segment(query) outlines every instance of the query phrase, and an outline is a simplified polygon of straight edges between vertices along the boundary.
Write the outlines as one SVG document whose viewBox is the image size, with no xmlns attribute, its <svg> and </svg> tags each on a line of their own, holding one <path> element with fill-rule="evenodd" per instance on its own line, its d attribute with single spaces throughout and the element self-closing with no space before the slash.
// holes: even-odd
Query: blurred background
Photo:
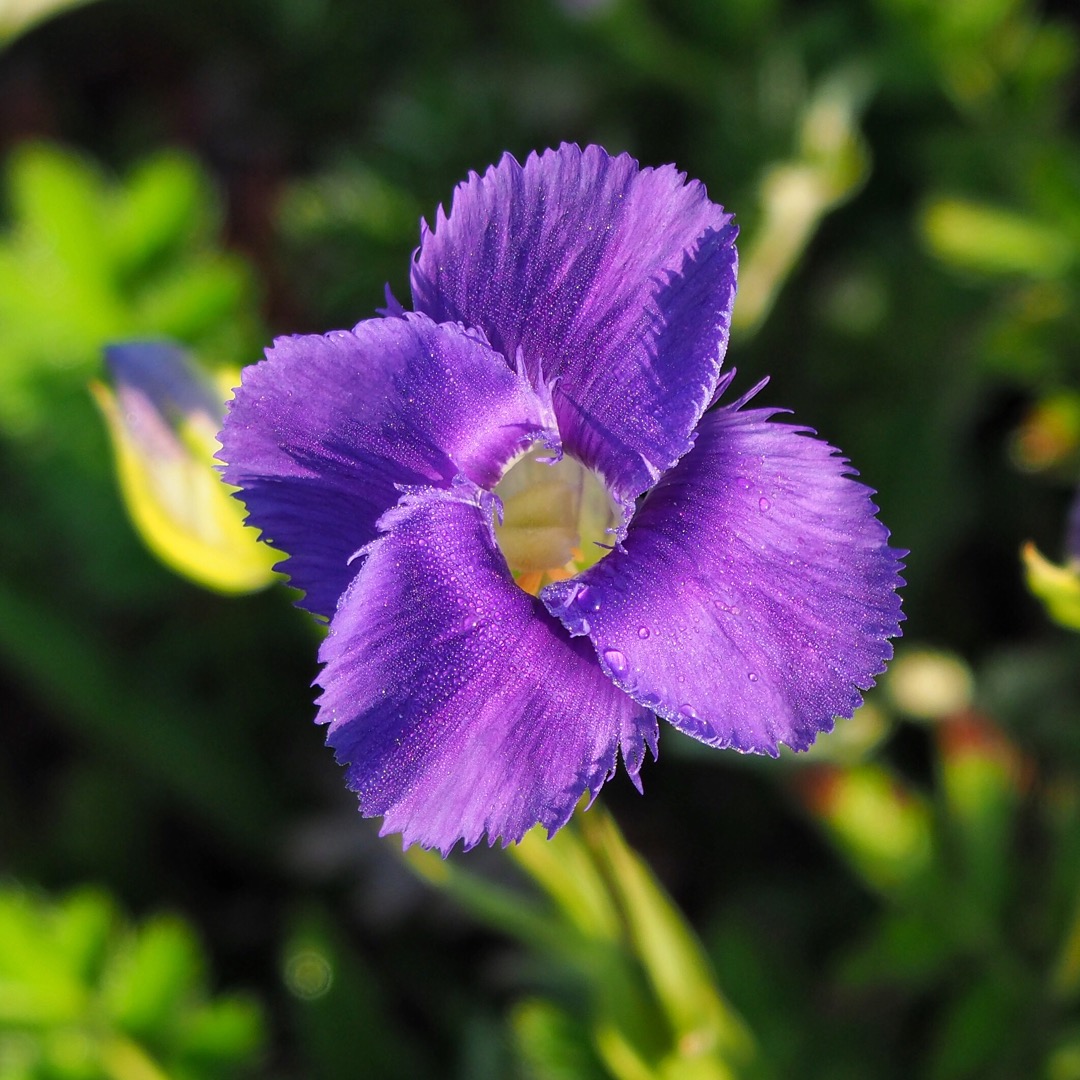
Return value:
<svg viewBox="0 0 1080 1080">
<path fill-rule="evenodd" d="M 398 0 L 193 0 L 180 6 L 147 0 L 0 1 L 0 1078 L 626 1078 L 654 1076 L 1080 1078 L 1080 635 L 1080 582 L 1064 567 L 1066 525 L 1080 473 L 1080 28 L 1072 0 Z M 185 487 L 124 429 L 102 347 L 134 338 L 175 340 L 212 385 L 227 386 L 276 334 L 350 327 L 382 305 L 384 283 L 403 299 L 419 225 L 470 170 L 564 141 L 595 142 L 653 165 L 674 161 L 738 217 L 742 274 L 730 352 L 739 393 L 770 374 L 761 402 L 788 407 L 854 462 L 908 560 L 905 635 L 893 666 L 859 713 L 807 754 L 760 761 L 704 749 L 666 729 L 640 798 L 622 775 L 600 797 L 692 927 L 725 999 L 753 1034 L 756 1050 L 728 1073 L 643 1072 L 604 1048 L 599 970 L 574 966 L 506 923 L 482 897 L 534 897 L 541 920 L 556 918 L 526 866 L 484 848 L 435 868 L 361 818 L 312 716 L 319 629 L 259 564 L 216 575 L 182 522 Z M 185 432 L 188 474 L 213 475 Z M 178 513 L 154 516 L 163 491 L 180 492 Z"/>
</svg>

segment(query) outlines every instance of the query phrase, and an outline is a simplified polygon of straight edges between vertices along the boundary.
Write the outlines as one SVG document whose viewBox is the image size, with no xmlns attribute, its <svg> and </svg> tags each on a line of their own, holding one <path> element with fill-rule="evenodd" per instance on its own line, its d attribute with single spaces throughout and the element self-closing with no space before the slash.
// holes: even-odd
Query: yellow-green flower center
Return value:
<svg viewBox="0 0 1080 1080">
<path fill-rule="evenodd" d="M 622 516 L 600 477 L 568 454 L 552 463 L 553 452 L 541 443 L 536 443 L 504 473 L 494 490 L 503 505 L 503 522 L 495 521 L 496 540 L 520 588 L 535 595 L 546 583 L 573 577 L 602 559 L 614 541 L 612 532 Z"/>
</svg>

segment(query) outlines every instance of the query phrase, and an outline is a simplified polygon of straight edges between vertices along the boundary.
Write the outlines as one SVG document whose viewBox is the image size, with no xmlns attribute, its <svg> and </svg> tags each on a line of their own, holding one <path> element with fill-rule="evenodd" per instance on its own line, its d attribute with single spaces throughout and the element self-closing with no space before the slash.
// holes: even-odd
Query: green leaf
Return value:
<svg viewBox="0 0 1080 1080">
<path fill-rule="evenodd" d="M 769 167 L 760 181 L 761 220 L 749 243 L 740 269 L 739 300 L 732 314 L 732 329 L 749 335 L 757 331 L 768 315 L 780 291 L 804 253 L 825 215 L 855 195 L 870 173 L 870 151 L 860 132 L 858 122 L 869 88 L 863 70 L 855 67 L 837 72 L 822 83 L 805 106 L 800 121 L 797 156 Z"/>
<path fill-rule="evenodd" d="M 754 1057 L 754 1044 L 745 1024 L 719 992 L 704 948 L 683 917 L 656 880 L 643 860 L 627 846 L 611 816 L 594 812 L 581 816 L 581 827 L 589 845 L 601 865 L 626 924 L 634 952 L 640 960 L 673 1033 L 673 1043 L 659 1075 L 685 1078 L 733 1076 Z"/>
<path fill-rule="evenodd" d="M 82 889 L 69 895 L 58 908 L 55 927 L 55 940 L 66 964 L 75 975 L 86 983 L 99 978 L 118 916 L 113 904 L 104 893 L 90 889 Z"/>
<path fill-rule="evenodd" d="M 930 811 L 924 800 L 898 777 L 877 764 L 866 763 L 847 767 L 827 766 L 804 770 L 797 779 L 805 801 L 812 814 L 855 871 L 872 887 L 886 894 L 916 890 L 924 884 L 934 862 L 934 841 Z"/>
<path fill-rule="evenodd" d="M 39 904 L 28 893 L 9 888 L 0 893 L 0 1026 L 23 1026 L 37 1028 L 72 1022 L 86 1005 L 85 989 L 78 972 L 65 962 L 65 949 L 56 940 L 55 928 L 60 920 L 56 912 Z"/>
<path fill-rule="evenodd" d="M 213 192 L 194 159 L 175 151 L 166 151 L 150 158 L 135 167 L 117 197 L 112 216 L 110 243 L 118 268 L 129 279 L 163 259 L 174 258 L 193 242 L 208 243 L 219 224 Z"/>
<path fill-rule="evenodd" d="M 1076 245 L 1056 226 L 1004 208 L 970 200 L 940 197 L 929 201 L 921 210 L 919 228 L 928 247 L 938 258 L 959 268 L 991 275 L 1023 275 L 1040 278 L 1055 278 L 1063 275 L 1075 264 L 1077 253 Z"/>
<path fill-rule="evenodd" d="M 152 278 L 141 296 L 133 306 L 133 316 L 144 332 L 188 342 L 195 341 L 237 310 L 253 304 L 254 296 L 253 280 L 246 264 L 235 256 L 209 251 L 170 265 L 167 273 Z"/>
<path fill-rule="evenodd" d="M 1020 971 L 1000 970 L 993 973 L 973 972 L 960 992 L 939 1015 L 937 1034 L 926 1074 L 929 1080 L 956 1080 L 960 1078 L 996 1078 L 1034 1076 L 1036 1057 L 1032 1045 L 1040 1035 L 1040 1000 L 1036 989 Z"/>
<path fill-rule="evenodd" d="M 592 1047 L 589 1029 L 581 1020 L 551 1002 L 540 999 L 530 999 L 515 1005 L 510 1020 L 516 1050 L 521 1064 L 524 1080 L 608 1080 L 608 1076 Z"/>
<path fill-rule="evenodd" d="M 138 934 L 131 935 L 114 955 L 105 979 L 107 1009 L 118 1026 L 132 1035 L 143 1037 L 159 1035 L 170 1030 L 190 999 L 200 990 L 203 974 L 197 941 L 189 928 L 174 916 L 159 916 L 146 924 Z"/>
<path fill-rule="evenodd" d="M 255 1002 L 234 998 L 210 999 L 204 984 L 204 958 L 192 929 L 177 917 L 159 916 L 138 927 L 124 924 L 106 894 L 84 890 L 56 903 L 13 885 L 0 891 L 0 1079 L 25 1076 L 39 1080 L 207 1080 L 222 1076 L 221 1067 L 247 1066 L 262 1048 L 262 1016 Z"/>
<path fill-rule="evenodd" d="M 217 1063 L 242 1062 L 257 1054 L 265 1042 L 266 1035 L 262 1012 L 255 1000 L 239 997 L 227 997 L 206 1004 L 192 1011 L 183 1021 L 177 1045 L 181 1057 L 198 1062 Z"/>
<path fill-rule="evenodd" d="M 67 272 L 73 285 L 107 289 L 112 268 L 103 256 L 109 255 L 110 247 L 107 241 L 108 190 L 103 176 L 83 157 L 54 145 L 29 142 L 17 148 L 11 155 L 8 165 L 8 185 L 12 214 L 26 243 L 47 251 Z"/>
<path fill-rule="evenodd" d="M 80 155 L 52 144 L 27 142 L 8 155 L 5 174 L 11 224 L 0 235 L 0 433 L 33 438 L 53 417 L 52 403 L 96 372 L 102 346 L 116 340 L 166 335 L 207 349 L 207 360 L 216 368 L 247 361 L 262 337 L 253 272 L 240 256 L 223 250 L 218 234 L 221 217 L 215 191 L 193 161 L 178 153 L 162 153 L 137 166 L 123 182 L 112 181 Z"/>
</svg>

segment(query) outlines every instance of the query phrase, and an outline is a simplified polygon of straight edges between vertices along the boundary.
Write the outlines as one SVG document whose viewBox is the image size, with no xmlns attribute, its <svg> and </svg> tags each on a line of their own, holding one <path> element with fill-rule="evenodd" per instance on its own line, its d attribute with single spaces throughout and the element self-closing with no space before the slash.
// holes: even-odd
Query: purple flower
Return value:
<svg viewBox="0 0 1080 1080">
<path fill-rule="evenodd" d="M 889 548 L 868 489 L 851 479 L 847 461 L 805 429 L 774 420 L 776 409 L 746 407 L 751 394 L 706 413 L 731 380 L 720 375 L 735 288 L 736 258 L 732 218 L 672 166 L 641 170 L 631 157 L 565 145 L 519 163 L 511 157 L 458 186 L 449 217 L 440 208 L 433 231 L 424 224 L 412 267 L 413 314 L 390 299 L 384 317 L 362 321 L 352 331 L 277 339 L 265 361 L 247 369 L 221 435 L 226 472 L 267 540 L 290 555 L 287 566 L 309 609 L 331 619 L 322 654 L 320 718 L 366 814 L 384 816 L 383 832 L 448 853 L 457 841 L 516 841 L 536 822 L 557 831 L 585 791 L 595 795 L 621 758 L 636 786 L 646 747 L 656 756 L 657 715 L 707 744 L 775 755 L 781 743 L 800 750 L 856 708 L 889 657 L 900 620 L 900 552 Z"/>
</svg>

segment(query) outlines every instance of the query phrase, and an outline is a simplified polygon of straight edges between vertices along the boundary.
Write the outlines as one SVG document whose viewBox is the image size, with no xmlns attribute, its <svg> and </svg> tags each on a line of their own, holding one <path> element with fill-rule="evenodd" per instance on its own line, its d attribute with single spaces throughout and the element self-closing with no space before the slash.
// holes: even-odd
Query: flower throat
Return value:
<svg viewBox="0 0 1080 1080">
<path fill-rule="evenodd" d="M 505 472 L 493 490 L 503 504 L 503 520 L 494 522 L 497 542 L 519 587 L 535 596 L 546 583 L 574 577 L 604 558 L 613 542 L 612 532 L 622 515 L 598 475 L 568 455 L 551 463 L 552 451 L 541 443 L 536 443 Z"/>
</svg>

